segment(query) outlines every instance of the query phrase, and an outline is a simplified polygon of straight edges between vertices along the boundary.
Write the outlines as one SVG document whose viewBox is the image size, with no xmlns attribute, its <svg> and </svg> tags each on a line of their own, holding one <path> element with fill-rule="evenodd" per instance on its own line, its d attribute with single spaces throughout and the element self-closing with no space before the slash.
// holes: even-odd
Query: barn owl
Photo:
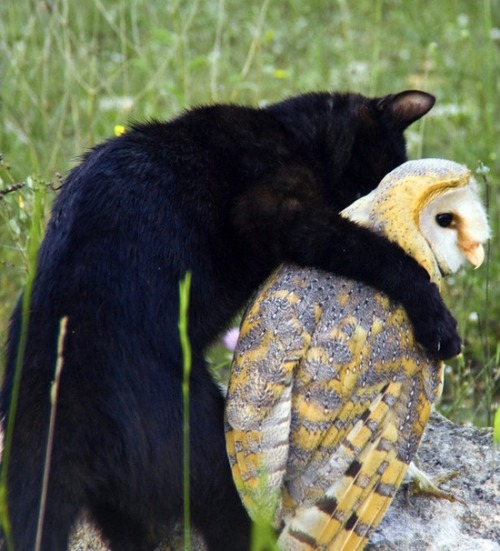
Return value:
<svg viewBox="0 0 500 551">
<path fill-rule="evenodd" d="M 441 394 L 443 365 L 429 356 L 416 342 L 404 309 L 370 286 L 313 269 L 283 264 L 260 289 L 244 317 L 231 371 L 226 408 L 227 449 L 235 482 L 251 518 L 272 524 L 279 532 L 279 548 L 286 550 L 362 550 L 374 528 L 379 524 L 417 450 L 432 407 Z M 428 271 L 430 277 L 439 287 L 442 277 L 455 271 L 468 260 L 477 268 L 484 260 L 483 243 L 490 237 L 487 217 L 470 170 L 458 164 L 437 158 L 407 162 L 386 176 L 373 192 L 355 202 L 341 214 L 396 242 Z"/>
</svg>

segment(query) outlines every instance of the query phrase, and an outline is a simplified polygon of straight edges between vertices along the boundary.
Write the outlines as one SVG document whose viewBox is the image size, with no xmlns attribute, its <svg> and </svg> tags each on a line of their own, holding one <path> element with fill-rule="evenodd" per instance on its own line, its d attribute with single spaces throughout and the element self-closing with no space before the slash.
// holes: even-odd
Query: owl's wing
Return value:
<svg viewBox="0 0 500 551">
<path fill-rule="evenodd" d="M 245 317 L 232 366 L 226 403 L 226 443 L 234 480 L 246 508 L 254 519 L 272 523 L 276 509 L 279 505 L 282 485 L 288 459 L 293 373 L 310 342 L 307 326 L 313 326 L 317 321 L 314 305 L 302 303 L 293 290 L 276 275 L 262 291 Z"/>
<path fill-rule="evenodd" d="M 288 481 L 283 498 L 284 509 L 293 512 L 280 537 L 280 545 L 282 549 L 353 551 L 363 548 L 371 532 L 379 523 L 391 502 L 416 451 L 429 416 L 432 405 L 440 391 L 441 366 L 428 360 L 414 343 L 412 335 L 402 328 L 409 325 L 401 308 L 386 312 L 383 330 L 374 338 L 377 322 L 373 325 L 365 344 L 356 356 L 357 376 L 349 364 L 340 362 L 337 368 L 339 389 L 343 389 L 342 398 L 331 422 L 314 449 L 308 464 L 296 478 Z M 339 325 L 336 323 L 336 338 L 339 338 Z M 388 305 L 384 300 L 382 310 Z"/>
<path fill-rule="evenodd" d="M 372 527 L 377 526 L 401 482 L 408 465 L 398 455 L 397 443 L 399 438 L 398 421 L 391 412 L 391 404 L 400 398 L 401 383 L 391 383 L 384 386 L 370 405 L 361 415 L 343 440 L 336 444 L 336 449 L 321 470 L 305 470 L 304 475 L 309 481 L 312 496 L 306 491 L 303 501 L 297 508 L 293 517 L 287 525 L 280 538 L 282 549 L 296 549 L 297 541 L 302 543 L 301 550 L 312 549 L 358 550 L 365 545 Z M 329 470 L 338 470 L 338 464 L 348 465 L 339 478 L 332 478 Z M 332 426 L 325 436 L 326 446 L 330 445 L 334 430 Z M 317 499 L 317 488 L 325 488 L 322 498 Z M 317 463 L 315 457 L 311 464 Z"/>
</svg>

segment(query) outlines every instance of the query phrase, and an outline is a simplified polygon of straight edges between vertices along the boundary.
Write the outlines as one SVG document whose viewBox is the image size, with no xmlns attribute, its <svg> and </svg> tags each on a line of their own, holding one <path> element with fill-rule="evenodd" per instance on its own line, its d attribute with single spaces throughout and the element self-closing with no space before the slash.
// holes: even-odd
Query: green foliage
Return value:
<svg viewBox="0 0 500 551">
<path fill-rule="evenodd" d="M 260 522 L 253 524 L 251 535 L 251 546 L 250 551 L 279 551 L 279 549 L 275 532 L 269 524 L 265 522 L 259 523 Z"/>
<path fill-rule="evenodd" d="M 179 284 L 179 320 L 178 324 L 180 340 L 183 358 L 183 379 L 182 386 L 183 408 L 183 521 L 184 551 L 190 551 L 191 547 L 190 512 L 190 449 L 189 445 L 190 439 L 190 416 L 189 412 L 190 394 L 190 378 L 192 363 L 192 355 L 188 332 L 188 314 L 191 283 L 191 272 L 187 272 L 184 278 Z"/>
<path fill-rule="evenodd" d="M 494 423 L 494 428 L 493 439 L 494 443 L 500 445 L 500 406 L 496 411 Z"/>
<path fill-rule="evenodd" d="M 28 178 L 26 182 L 27 186 L 31 191 L 30 196 L 31 203 L 30 216 L 23 216 L 23 200 L 21 194 L 18 203 L 21 210 L 16 218 L 11 218 L 9 226 L 12 233 L 22 239 L 20 229 L 21 225 L 26 225 L 26 239 L 22 249 L 25 255 L 25 262 L 27 271 L 22 298 L 22 318 L 19 345 L 17 353 L 15 375 L 13 379 L 11 400 L 9 408 L 9 417 L 5 433 L 0 476 L 0 523 L 5 534 L 7 546 L 9 550 L 13 548 L 7 501 L 7 473 L 10 460 L 12 438 L 12 434 L 17 406 L 20 384 L 29 317 L 29 307 L 32 287 L 36 270 L 37 254 L 42 238 L 42 223 L 46 193 L 46 188 L 34 179 Z M 1 167 L 9 174 L 9 167 L 2 161 Z M 18 187 L 15 183 L 10 189 L 16 191 Z"/>
<path fill-rule="evenodd" d="M 8 315 L 29 273 L 28 236 L 34 223 L 42 229 L 49 210 L 42 205 L 43 216 L 33 217 L 40 196 L 49 204 L 63 175 L 85 150 L 114 133 L 115 126 L 151 118 L 166 119 L 191 105 L 229 100 L 258 106 L 300 92 L 315 89 L 355 90 L 367 94 L 384 94 L 408 88 L 420 88 L 434 93 L 439 101 L 429 115 L 407 133 L 410 157 L 427 156 L 448 158 L 482 170 L 477 177 L 487 197 L 494 239 L 500 234 L 499 84 L 500 8 L 499 0 L 444 0 L 437 2 L 390 0 L 348 2 L 344 0 L 292 0 L 243 3 L 237 0 L 121 0 L 74 2 L 67 0 L 3 0 L 0 4 L 0 151 L 12 167 L 0 164 L 0 338 L 4 339 Z M 491 425 L 499 400 L 500 370 L 498 358 L 500 303 L 499 294 L 500 250 L 493 240 L 487 264 L 476 271 L 467 270 L 449 282 L 445 298 L 458 319 L 465 346 L 462 360 L 450 362 L 445 384 L 443 409 L 456 419 Z M 490 169 L 485 181 L 484 166 Z"/>
</svg>

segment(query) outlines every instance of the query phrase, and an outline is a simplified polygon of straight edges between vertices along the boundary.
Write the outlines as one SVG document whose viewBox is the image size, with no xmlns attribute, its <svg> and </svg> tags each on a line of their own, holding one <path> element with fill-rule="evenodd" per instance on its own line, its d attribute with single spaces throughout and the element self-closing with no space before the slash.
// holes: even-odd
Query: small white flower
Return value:
<svg viewBox="0 0 500 551">
<path fill-rule="evenodd" d="M 134 104 L 133 98 L 126 96 L 107 96 L 99 99 L 99 108 L 103 111 L 109 111 L 116 110 L 120 111 L 127 112 L 131 110 Z"/>
<path fill-rule="evenodd" d="M 492 28 L 490 32 L 490 36 L 491 40 L 497 41 L 500 40 L 500 29 L 498 28 Z"/>
<path fill-rule="evenodd" d="M 476 170 L 476 174 L 485 176 L 489 174 L 490 172 L 490 168 L 482 163 L 483 162 L 479 161 L 479 165 L 477 169 Z"/>
</svg>

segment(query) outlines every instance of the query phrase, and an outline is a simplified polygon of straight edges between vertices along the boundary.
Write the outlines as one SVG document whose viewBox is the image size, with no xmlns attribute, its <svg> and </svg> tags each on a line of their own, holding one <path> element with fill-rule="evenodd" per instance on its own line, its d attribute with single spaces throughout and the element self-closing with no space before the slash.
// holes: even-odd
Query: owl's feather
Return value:
<svg viewBox="0 0 500 551">
<path fill-rule="evenodd" d="M 281 531 L 279 543 L 283 550 L 360 550 L 386 511 L 418 447 L 431 407 L 441 393 L 442 367 L 417 344 L 405 311 L 384 295 L 363 284 L 312 269 L 282 265 L 259 292 L 244 319 L 230 377 L 226 412 L 228 449 L 234 480 L 251 517 L 273 523 Z M 463 246 L 464 241 L 477 252 L 488 235 L 487 221 L 469 171 L 457 164 L 438 160 L 410 161 L 386 177 L 374 192 L 352 205 L 344 214 L 396 241 L 426 267 L 435 282 L 456 265 L 456 252 L 439 250 L 451 246 L 447 231 L 454 233 L 454 245 L 463 259 L 470 256 Z M 454 228 L 430 227 L 431 213 L 434 221 L 443 208 L 456 216 Z"/>
</svg>

